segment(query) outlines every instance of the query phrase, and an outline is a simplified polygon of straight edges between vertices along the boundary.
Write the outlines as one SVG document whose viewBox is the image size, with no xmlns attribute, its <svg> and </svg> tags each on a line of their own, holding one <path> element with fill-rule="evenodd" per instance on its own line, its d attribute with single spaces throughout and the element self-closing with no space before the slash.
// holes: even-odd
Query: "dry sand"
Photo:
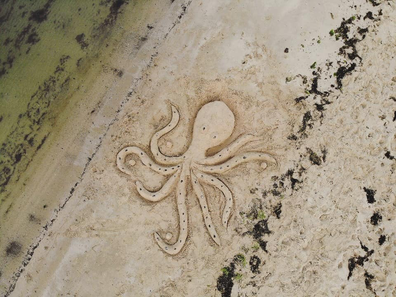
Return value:
<svg viewBox="0 0 396 297">
<path fill-rule="evenodd" d="M 135 59 L 119 61 L 128 67 L 124 81 L 131 89 L 114 86 L 113 96 L 125 98 L 125 93 L 133 91 L 119 107 L 120 100 L 107 100 L 98 113 L 107 115 L 98 124 L 100 139 L 92 137 L 97 146 L 79 146 L 80 151 L 95 151 L 77 184 L 69 188 L 71 195 L 59 195 L 60 207 L 35 241 L 34 252 L 9 282 L 11 296 L 396 296 L 396 125 L 395 1 L 337 1 L 229 1 L 173 1 L 172 9 L 159 20 L 154 32 Z M 203 204 L 195 196 L 197 192 L 188 178 L 182 201 L 178 197 L 180 186 L 171 187 L 171 195 L 158 202 L 147 202 L 137 190 L 135 183 L 139 179 L 149 190 L 159 189 L 168 178 L 144 166 L 137 157 L 128 156 L 128 175 L 117 168 L 116 155 L 125 147 L 137 146 L 150 156 L 150 140 L 155 133 L 165 127 L 171 119 L 171 104 L 181 113 L 178 125 L 158 140 L 158 144 L 165 155 L 180 156 L 192 146 L 205 148 L 218 144 L 205 138 L 197 146 L 192 136 L 197 114 L 201 107 L 212 101 L 222 101 L 235 117 L 233 130 L 226 109 L 221 109 L 217 117 L 204 116 L 208 124 L 219 122 L 214 130 L 227 141 L 208 152 L 213 154 L 229 146 L 240 135 L 252 134 L 262 138 L 232 153 L 231 157 L 249 151 L 264 152 L 276 159 L 277 164 L 252 159 L 228 172 L 213 174 L 228 187 L 235 203 L 227 228 L 223 226 L 222 217 L 225 204 L 223 194 L 208 182 L 202 184 L 208 200 L 208 207 L 217 233 L 208 232 L 203 217 Z M 177 255 L 170 255 L 157 244 L 154 232 L 172 244 L 186 225 L 186 242 L 177 247 Z M 186 199 L 187 224 L 179 220 L 178 205 Z M 44 178 L 45 168 L 51 166 L 48 159 L 37 172 Z M 195 166 L 182 160 L 185 169 Z M 221 239 L 217 244 L 213 237 L 215 233 Z M 81 166 L 86 161 L 75 161 Z"/>
</svg>

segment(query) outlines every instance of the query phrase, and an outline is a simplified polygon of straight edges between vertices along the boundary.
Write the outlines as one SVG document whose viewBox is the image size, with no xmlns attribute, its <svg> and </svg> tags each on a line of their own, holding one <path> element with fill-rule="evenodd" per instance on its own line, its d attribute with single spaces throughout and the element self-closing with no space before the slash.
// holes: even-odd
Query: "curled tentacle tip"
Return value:
<svg viewBox="0 0 396 297">
<path fill-rule="evenodd" d="M 161 237 L 158 232 L 154 232 L 153 234 L 154 238 L 158 243 L 162 241 L 163 241 Z"/>
<path fill-rule="evenodd" d="M 262 162 L 260 165 L 262 169 L 266 169 L 268 166 L 269 165 L 265 162 Z"/>
<path fill-rule="evenodd" d="M 277 160 L 273 157 L 272 156 L 272 161 L 275 166 L 279 166 L 279 164 Z"/>
<path fill-rule="evenodd" d="M 277 166 L 278 166 L 278 162 L 272 155 L 268 154 L 266 155 L 268 156 L 267 160 L 266 160 L 262 163 L 268 163 L 273 164 Z"/>
</svg>

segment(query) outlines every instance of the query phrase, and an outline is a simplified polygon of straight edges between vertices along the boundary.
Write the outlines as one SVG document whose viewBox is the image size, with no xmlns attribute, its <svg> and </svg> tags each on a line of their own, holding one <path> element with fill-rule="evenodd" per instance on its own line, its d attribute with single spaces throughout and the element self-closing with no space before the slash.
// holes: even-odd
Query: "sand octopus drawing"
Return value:
<svg viewBox="0 0 396 297">
<path fill-rule="evenodd" d="M 204 222 L 211 238 L 216 244 L 220 246 L 220 239 L 213 224 L 203 184 L 219 189 L 225 200 L 221 218 L 226 229 L 234 207 L 233 195 L 227 185 L 217 176 L 230 170 L 243 163 L 253 161 L 261 161 L 264 169 L 269 164 L 276 164 L 276 160 L 271 154 L 260 151 L 250 151 L 237 154 L 239 150 L 249 143 L 260 139 L 252 135 L 242 135 L 229 145 L 213 155 L 207 157 L 207 151 L 211 148 L 217 147 L 224 143 L 232 135 L 235 124 L 235 118 L 233 113 L 223 101 L 215 101 L 206 104 L 199 110 L 195 119 L 191 144 L 185 153 L 180 156 L 167 156 L 162 153 L 158 144 L 160 138 L 171 131 L 177 126 L 180 116 L 178 110 L 172 105 L 172 119 L 167 125 L 152 136 L 150 146 L 152 157 L 140 148 L 136 146 L 124 147 L 117 155 L 117 166 L 123 173 L 133 176 L 132 172 L 126 165 L 126 159 L 128 155 L 136 155 L 144 166 L 148 166 L 153 171 L 169 178 L 159 190 L 149 191 L 140 181 L 136 181 L 137 191 L 142 198 L 151 202 L 159 202 L 168 196 L 175 190 L 177 207 L 179 218 L 179 226 L 178 239 L 173 243 L 163 239 L 159 233 L 154 233 L 154 239 L 162 250 L 168 254 L 175 255 L 179 253 L 185 245 L 188 235 L 188 213 L 186 201 L 189 181 L 201 207 Z"/>
</svg>

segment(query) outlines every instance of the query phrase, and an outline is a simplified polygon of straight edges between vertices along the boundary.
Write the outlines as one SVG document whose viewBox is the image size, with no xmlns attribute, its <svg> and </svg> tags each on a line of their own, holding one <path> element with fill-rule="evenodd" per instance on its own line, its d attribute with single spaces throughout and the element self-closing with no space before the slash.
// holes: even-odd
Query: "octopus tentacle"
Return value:
<svg viewBox="0 0 396 297">
<path fill-rule="evenodd" d="M 140 181 L 136 181 L 137 190 L 142 198 L 143 198 L 152 202 L 156 202 L 160 201 L 168 196 L 172 191 L 180 175 L 180 170 L 179 170 L 169 178 L 163 186 L 157 191 L 148 191 Z"/>
<path fill-rule="evenodd" d="M 125 164 L 125 160 L 128 155 L 133 154 L 137 155 L 143 164 L 159 174 L 166 175 L 174 174 L 182 165 L 170 166 L 163 166 L 159 165 L 152 160 L 143 150 L 136 146 L 127 147 L 122 149 L 117 155 L 117 166 L 119 170 L 129 175 L 132 175 L 132 173 Z"/>
<path fill-rule="evenodd" d="M 185 244 L 187 238 L 188 232 L 188 219 L 186 202 L 187 190 L 187 175 L 184 170 L 183 170 L 179 181 L 177 185 L 177 189 L 176 193 L 177 199 L 177 205 L 179 217 L 179 233 L 177 241 L 173 244 L 169 244 L 162 239 L 160 235 L 157 232 L 153 235 L 156 241 L 160 248 L 170 255 L 175 255 L 179 253 Z"/>
<path fill-rule="evenodd" d="M 238 155 L 221 164 L 217 165 L 201 165 L 197 164 L 196 167 L 200 170 L 207 173 L 224 173 L 243 163 L 247 162 L 260 160 L 268 163 L 277 164 L 276 159 L 269 154 L 260 152 L 247 152 Z"/>
<path fill-rule="evenodd" d="M 184 158 L 183 156 L 178 157 L 174 156 L 167 156 L 163 154 L 160 150 L 158 145 L 158 141 L 161 137 L 169 132 L 174 129 L 177 125 L 179 121 L 180 117 L 179 113 L 176 108 L 172 105 L 171 107 L 172 113 L 172 117 L 170 122 L 162 129 L 154 134 L 151 139 L 150 144 L 150 148 L 152 153 L 157 161 L 167 165 L 171 165 L 176 164 L 181 162 Z"/>
<path fill-rule="evenodd" d="M 218 245 L 220 245 L 220 239 L 216 231 L 212 221 L 210 213 L 208 207 L 206 198 L 203 189 L 196 176 L 193 172 L 191 172 L 193 188 L 196 194 L 200 204 L 202 211 L 205 224 L 210 235 L 214 242 Z"/>
<path fill-rule="evenodd" d="M 221 191 L 225 198 L 225 205 L 223 211 L 222 218 L 222 222 L 225 228 L 226 227 L 231 216 L 233 206 L 234 202 L 232 194 L 228 187 L 219 179 L 215 177 L 212 175 L 201 172 L 197 175 L 199 180 L 201 180 L 206 183 L 210 185 L 215 187 Z"/>
<path fill-rule="evenodd" d="M 212 156 L 210 156 L 204 159 L 205 160 L 200 160 L 199 163 L 203 165 L 211 165 L 223 162 L 228 159 L 232 157 L 239 149 L 250 142 L 256 141 L 260 140 L 260 138 L 256 136 L 248 134 L 247 135 L 243 135 L 239 137 L 233 142 L 225 148 L 223 149 L 219 152 Z"/>
</svg>

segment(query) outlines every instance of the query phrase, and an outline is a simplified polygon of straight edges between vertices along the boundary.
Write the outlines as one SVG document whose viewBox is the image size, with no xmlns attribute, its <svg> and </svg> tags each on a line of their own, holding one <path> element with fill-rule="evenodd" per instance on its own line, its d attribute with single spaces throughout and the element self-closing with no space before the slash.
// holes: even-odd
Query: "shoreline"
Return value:
<svg viewBox="0 0 396 297">
<path fill-rule="evenodd" d="M 21 246 L 18 255 L 1 255 L 1 262 L 7 264 L 1 269 L 0 287 L 2 292 L 14 283 L 19 276 L 20 272 L 14 272 L 23 270 L 44 234 L 54 221 L 59 211 L 64 207 L 83 177 L 86 169 L 99 148 L 102 140 L 108 129 L 116 119 L 119 109 L 130 97 L 136 84 L 140 82 L 142 73 L 152 65 L 150 61 L 155 53 L 155 49 L 172 27 L 182 8 L 175 3 L 172 7 L 165 4 L 161 6 L 149 2 L 133 8 L 133 12 L 138 14 L 135 23 L 130 24 L 130 33 L 123 29 L 123 35 L 118 37 L 119 41 L 116 48 L 107 60 L 102 59 L 97 67 L 91 67 L 88 73 L 84 75 L 84 81 L 67 103 L 66 109 L 62 111 L 56 120 L 56 126 L 45 137 L 45 142 L 35 156 L 33 161 L 24 173 L 12 187 L 11 194 L 5 202 L 12 203 L 12 207 L 2 202 L 1 209 L 7 213 L 2 218 L 1 228 L 2 238 L 0 244 L 0 249 L 4 251 L 14 242 Z M 123 18 L 134 19 L 133 15 L 125 16 Z M 159 28 L 147 28 L 150 24 Z M 152 40 L 147 40 L 147 36 L 153 36 Z M 130 61 L 129 65 L 125 65 L 125 61 Z M 20 237 L 21 232 L 26 235 Z"/>
</svg>

